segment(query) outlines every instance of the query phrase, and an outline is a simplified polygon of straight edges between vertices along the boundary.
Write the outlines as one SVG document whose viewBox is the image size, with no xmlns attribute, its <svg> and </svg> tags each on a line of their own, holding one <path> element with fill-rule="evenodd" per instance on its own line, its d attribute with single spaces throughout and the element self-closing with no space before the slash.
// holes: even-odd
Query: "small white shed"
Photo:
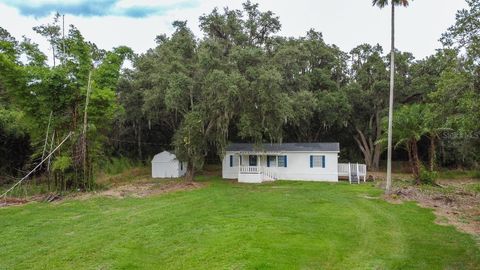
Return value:
<svg viewBox="0 0 480 270">
<path fill-rule="evenodd" d="M 175 178 L 183 176 L 186 172 L 186 162 L 181 162 L 176 158 L 175 154 L 171 153 L 167 151 L 164 151 L 154 156 L 152 160 L 152 178 Z"/>
</svg>

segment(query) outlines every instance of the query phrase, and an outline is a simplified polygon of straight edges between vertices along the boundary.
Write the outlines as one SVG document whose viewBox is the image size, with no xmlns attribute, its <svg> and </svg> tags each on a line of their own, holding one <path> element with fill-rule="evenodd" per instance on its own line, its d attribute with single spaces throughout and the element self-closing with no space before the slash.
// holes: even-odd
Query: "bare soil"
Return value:
<svg viewBox="0 0 480 270">
<path fill-rule="evenodd" d="M 476 184 L 480 183 L 480 179 L 439 179 L 436 186 L 417 186 L 410 183 L 406 184 L 400 177 L 394 177 L 395 180 L 391 195 L 385 195 L 384 199 L 392 203 L 401 203 L 405 201 L 416 201 L 422 207 L 433 209 L 436 216 L 436 223 L 443 225 L 452 225 L 461 231 L 474 235 L 480 245 L 480 193 L 468 188 L 469 184 Z M 384 186 L 383 180 L 381 180 L 379 185 Z"/>
<path fill-rule="evenodd" d="M 197 189 L 205 186 L 205 183 L 193 182 L 187 182 L 179 180 L 159 180 L 162 182 L 142 182 L 125 184 L 125 183 L 118 184 L 105 190 L 80 193 L 74 193 L 64 196 L 54 193 L 31 196 L 26 198 L 16 198 L 12 197 L 2 198 L 0 201 L 0 207 L 22 205 L 31 202 L 49 202 L 56 203 L 61 202 L 67 199 L 73 199 L 84 200 L 97 197 L 112 197 L 116 198 L 135 197 L 147 197 L 171 192 Z"/>
<path fill-rule="evenodd" d="M 28 200 L 19 198 L 10 197 L 7 197 L 0 199 L 0 207 L 10 206 L 21 205 L 26 203 L 29 202 Z"/>
<path fill-rule="evenodd" d="M 205 185 L 204 183 L 180 181 L 169 181 L 162 183 L 134 183 L 123 185 L 118 185 L 103 191 L 96 192 L 92 192 L 81 194 L 76 194 L 71 197 L 82 200 L 87 199 L 94 197 L 100 197 L 102 196 L 119 198 L 132 197 L 144 197 L 178 191 L 191 190 L 203 187 Z"/>
</svg>

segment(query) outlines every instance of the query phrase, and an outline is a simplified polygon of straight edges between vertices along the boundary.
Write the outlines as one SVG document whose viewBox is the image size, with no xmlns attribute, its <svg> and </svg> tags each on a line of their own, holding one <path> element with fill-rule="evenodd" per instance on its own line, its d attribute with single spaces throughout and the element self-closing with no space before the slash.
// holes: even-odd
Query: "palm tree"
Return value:
<svg viewBox="0 0 480 270">
<path fill-rule="evenodd" d="M 392 130 L 393 108 L 394 79 L 395 66 L 394 65 L 394 54 L 395 48 L 394 41 L 395 17 L 395 6 L 400 5 L 405 7 L 409 5 L 409 0 L 391 0 L 392 4 L 391 5 L 391 54 L 390 52 L 391 62 L 390 86 L 389 103 L 388 128 L 387 168 L 386 190 L 386 194 L 390 192 L 392 180 L 391 179 L 391 167 L 392 145 Z M 389 1 L 387 0 L 372 0 L 373 5 L 382 8 L 388 5 Z"/>
<path fill-rule="evenodd" d="M 397 110 L 393 121 L 397 129 L 394 137 L 395 147 L 403 146 L 408 154 L 410 167 L 411 167 L 414 180 L 415 180 L 416 184 L 420 184 L 420 170 L 423 166 L 419 156 L 417 144 L 423 136 L 428 136 L 433 129 L 431 130 L 424 118 L 418 116 L 424 115 L 427 109 L 424 104 L 414 104 L 410 105 L 404 105 Z"/>
</svg>

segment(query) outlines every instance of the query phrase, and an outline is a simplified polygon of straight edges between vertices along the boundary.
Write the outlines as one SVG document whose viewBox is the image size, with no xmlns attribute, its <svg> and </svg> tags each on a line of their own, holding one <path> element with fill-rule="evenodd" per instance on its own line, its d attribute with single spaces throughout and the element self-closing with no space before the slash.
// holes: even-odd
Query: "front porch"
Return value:
<svg viewBox="0 0 480 270">
<path fill-rule="evenodd" d="M 255 153 L 243 153 L 236 156 L 239 162 L 238 171 L 238 178 L 239 182 L 252 183 L 259 183 L 267 181 L 273 181 L 278 179 L 276 170 L 277 166 L 277 157 L 278 153 L 261 153 L 263 154 Z"/>
</svg>

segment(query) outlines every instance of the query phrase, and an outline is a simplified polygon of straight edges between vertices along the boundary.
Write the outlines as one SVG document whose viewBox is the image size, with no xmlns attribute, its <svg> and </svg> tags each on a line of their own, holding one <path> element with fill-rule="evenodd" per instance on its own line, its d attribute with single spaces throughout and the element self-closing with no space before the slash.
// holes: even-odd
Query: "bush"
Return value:
<svg viewBox="0 0 480 270">
<path fill-rule="evenodd" d="M 423 167 L 420 169 L 420 173 L 419 177 L 420 183 L 425 184 L 431 185 L 435 184 L 435 182 L 438 176 L 438 173 L 434 171 L 429 171 Z"/>
<path fill-rule="evenodd" d="M 52 167 L 53 171 L 56 171 L 64 173 L 71 168 L 72 165 L 72 161 L 71 157 L 67 156 L 57 156 L 52 164 Z"/>
</svg>

